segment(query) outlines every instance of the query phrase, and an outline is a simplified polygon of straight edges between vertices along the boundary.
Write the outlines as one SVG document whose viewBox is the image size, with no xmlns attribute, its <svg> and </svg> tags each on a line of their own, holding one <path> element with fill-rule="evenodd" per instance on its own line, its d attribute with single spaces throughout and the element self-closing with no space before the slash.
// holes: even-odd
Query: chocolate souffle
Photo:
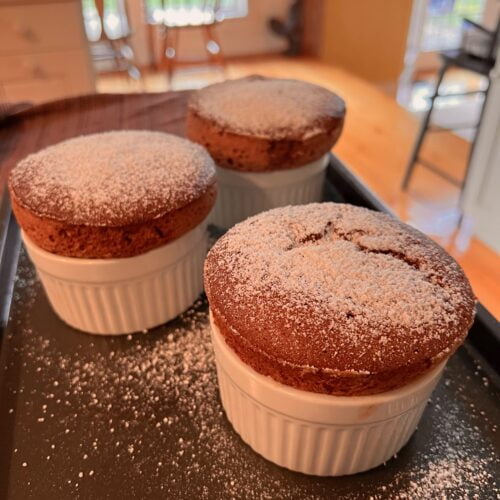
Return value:
<svg viewBox="0 0 500 500">
<path fill-rule="evenodd" d="M 345 103 L 339 96 L 322 87 L 303 81 L 250 76 L 211 85 L 193 93 L 189 102 L 187 120 L 187 136 L 207 149 L 219 167 L 246 172 L 264 172 L 296 168 L 317 160 L 327 153 L 338 140 L 344 123 Z"/>
<path fill-rule="evenodd" d="M 200 146 L 180 137 L 158 132 L 142 131 L 114 131 L 105 133 L 82 136 L 59 143 L 27 157 L 14 168 L 10 176 L 9 185 L 14 213 L 25 234 L 39 247 L 49 252 L 68 257 L 101 259 L 136 256 L 175 240 L 195 227 L 208 215 L 215 201 L 216 192 L 214 164 L 207 152 Z"/>
<path fill-rule="evenodd" d="M 464 340 L 473 321 L 475 300 L 470 284 L 456 261 L 439 246 L 419 231 L 384 214 L 345 204 L 324 203 L 274 209 L 251 218 L 235 226 L 214 245 L 205 262 L 205 287 L 214 321 L 227 343 L 245 364 L 279 382 L 306 391 L 343 396 L 356 396 L 380 393 L 406 385 L 452 355 Z"/>
</svg>

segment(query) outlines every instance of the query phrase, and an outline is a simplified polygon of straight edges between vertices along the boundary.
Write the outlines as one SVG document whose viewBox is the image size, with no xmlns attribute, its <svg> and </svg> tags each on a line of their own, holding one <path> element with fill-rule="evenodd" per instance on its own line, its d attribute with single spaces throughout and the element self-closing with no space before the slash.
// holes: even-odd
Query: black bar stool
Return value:
<svg viewBox="0 0 500 500">
<path fill-rule="evenodd" d="M 463 21 L 491 34 L 491 46 L 488 57 L 480 58 L 470 54 L 461 49 L 441 52 L 442 65 L 439 72 L 434 93 L 430 99 L 430 106 L 424 117 L 420 130 L 409 160 L 402 183 L 402 190 L 407 189 L 414 171 L 417 164 L 424 166 L 457 186 L 462 190 L 466 182 L 471 155 L 474 148 L 478 128 L 481 121 L 483 109 L 490 83 L 490 72 L 495 63 L 495 53 L 497 44 L 499 29 L 494 32 L 490 32 L 482 27 L 468 20 Z M 470 148 L 466 171 L 464 178 L 460 180 L 454 178 L 434 164 L 420 157 L 420 151 L 427 132 L 437 132 L 462 130 L 475 128 L 474 138 Z M 436 99 L 478 94 L 482 92 L 485 96 L 478 122 L 471 125 L 461 124 L 450 128 L 434 126 L 431 125 L 431 117 Z M 463 69 L 485 76 L 487 80 L 487 88 L 468 92 L 448 94 L 440 94 L 439 90 L 447 71 L 454 66 Z"/>
</svg>

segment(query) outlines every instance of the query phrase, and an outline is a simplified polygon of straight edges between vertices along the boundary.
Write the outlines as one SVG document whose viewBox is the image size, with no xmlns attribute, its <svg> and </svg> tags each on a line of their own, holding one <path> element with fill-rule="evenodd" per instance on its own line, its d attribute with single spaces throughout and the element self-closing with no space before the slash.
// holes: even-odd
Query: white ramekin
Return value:
<svg viewBox="0 0 500 500">
<path fill-rule="evenodd" d="M 407 443 L 417 426 L 429 398 L 439 379 L 445 363 L 441 364 L 422 377 L 403 388 L 371 396 L 340 397 L 308 392 L 284 385 L 258 373 L 242 361 L 226 343 L 211 318 L 212 334 L 221 400 L 228 418 L 235 430 L 252 449 L 275 464 L 303 473 L 322 476 L 337 476 L 358 473 L 375 467 L 387 461 Z"/>
<path fill-rule="evenodd" d="M 304 204 L 321 201 L 329 156 L 328 154 L 313 162 L 298 168 L 267 172 L 242 172 L 219 167 L 216 168 L 217 173 L 218 193 L 216 203 L 209 220 L 219 227 L 226 229 L 247 218 L 263 211 L 282 206 Z"/>
<path fill-rule="evenodd" d="M 74 328 L 93 334 L 124 334 L 145 330 L 169 321 L 185 310 L 193 303 L 203 290 L 203 262 L 208 248 L 206 221 L 172 242 L 146 253 L 130 258 L 108 259 L 83 259 L 59 256 L 45 251 L 38 247 L 23 233 L 23 241 L 33 262 L 53 309 L 62 320 Z"/>
</svg>

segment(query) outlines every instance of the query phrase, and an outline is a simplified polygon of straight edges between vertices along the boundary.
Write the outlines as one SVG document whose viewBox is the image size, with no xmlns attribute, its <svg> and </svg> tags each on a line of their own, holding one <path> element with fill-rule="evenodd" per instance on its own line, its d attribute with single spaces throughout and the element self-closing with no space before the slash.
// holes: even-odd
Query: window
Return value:
<svg viewBox="0 0 500 500">
<path fill-rule="evenodd" d="M 178 26 L 199 25 L 221 20 L 227 18 L 246 17 L 248 7 L 247 0 L 145 0 L 146 17 L 148 24 L 164 24 L 168 26 Z"/>
<path fill-rule="evenodd" d="M 421 50 L 426 51 L 435 51 L 459 48 L 462 34 L 462 19 L 466 18 L 477 22 L 481 22 L 485 4 L 485 0 L 428 0 L 427 7 L 427 13 L 423 29 Z"/>
</svg>

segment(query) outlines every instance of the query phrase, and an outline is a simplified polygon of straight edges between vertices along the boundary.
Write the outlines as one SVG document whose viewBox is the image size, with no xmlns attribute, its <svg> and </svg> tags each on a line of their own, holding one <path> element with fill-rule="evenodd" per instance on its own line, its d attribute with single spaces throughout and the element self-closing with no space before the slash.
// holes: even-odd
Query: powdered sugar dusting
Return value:
<svg viewBox="0 0 500 500">
<path fill-rule="evenodd" d="M 417 454 L 420 464 L 408 473 L 396 472 L 388 484 L 375 489 L 372 500 L 385 500 L 388 496 L 387 492 L 391 492 L 390 497 L 399 500 L 416 500 L 432 498 L 443 499 L 488 499 L 499 498 L 500 492 L 494 472 L 500 466 L 499 458 L 493 450 L 481 449 L 481 457 L 474 448 L 473 443 L 481 443 L 482 438 L 478 424 L 488 428 L 489 420 L 484 413 L 476 412 L 473 403 L 468 403 L 465 407 L 474 425 L 465 425 L 460 412 L 465 410 L 457 405 L 450 406 L 441 395 L 435 395 L 432 399 L 426 417 L 430 418 L 429 413 L 444 412 L 444 417 L 435 428 L 428 447 Z M 462 387 L 456 383 L 453 388 L 457 391 L 456 399 L 467 400 Z M 451 379 L 445 378 L 445 385 L 451 388 Z"/>
<path fill-rule="evenodd" d="M 158 218 L 193 201 L 215 180 L 215 167 L 209 155 L 202 147 L 182 138 L 168 134 L 146 131 L 114 131 L 100 134 L 87 135 L 64 141 L 25 158 L 12 171 L 10 181 L 11 188 L 20 203 L 38 215 L 69 223 L 96 226 L 120 226 Z"/>
<path fill-rule="evenodd" d="M 270 464 L 242 442 L 226 419 L 219 400 L 213 352 L 210 343 L 206 303 L 201 301 L 176 321 L 146 334 L 119 338 L 98 338 L 72 331 L 50 314 L 39 283 L 26 257 L 22 255 L 15 293 L 13 313 L 3 346 L 6 385 L 0 385 L 5 403 L 0 408 L 2 423 L 10 432 L 5 435 L 3 453 L 10 453 L 9 498 L 154 498 L 185 499 L 241 498 L 256 499 L 330 499 L 333 491 L 338 499 L 437 498 L 496 498 L 499 491 L 494 443 L 497 415 L 495 387 L 483 385 L 484 372 L 477 367 L 476 372 L 465 364 L 469 359 L 463 351 L 453 358 L 415 436 L 396 458 L 372 471 L 351 477 L 323 478 L 294 473 Z"/>
<path fill-rule="evenodd" d="M 197 113 L 232 131 L 257 137 L 280 139 L 281 138 L 305 138 L 313 136 L 323 131 L 322 120 L 333 117 L 342 118 L 345 112 L 345 106 L 343 100 L 331 92 L 321 87 L 303 81 L 280 79 L 270 79 L 256 76 L 211 85 L 193 94 L 190 104 Z"/>
<path fill-rule="evenodd" d="M 411 360 L 427 359 L 448 354 L 450 349 L 465 336 L 472 320 L 474 301 L 469 285 L 460 268 L 445 252 L 422 234 L 385 215 L 349 205 L 326 203 L 276 209 L 251 218 L 230 230 L 211 250 L 205 266 L 207 292 L 211 305 L 223 316 L 230 317 L 230 325 L 258 349 L 269 355 L 286 353 L 283 362 L 309 367 L 366 373 L 404 366 Z"/>
</svg>

